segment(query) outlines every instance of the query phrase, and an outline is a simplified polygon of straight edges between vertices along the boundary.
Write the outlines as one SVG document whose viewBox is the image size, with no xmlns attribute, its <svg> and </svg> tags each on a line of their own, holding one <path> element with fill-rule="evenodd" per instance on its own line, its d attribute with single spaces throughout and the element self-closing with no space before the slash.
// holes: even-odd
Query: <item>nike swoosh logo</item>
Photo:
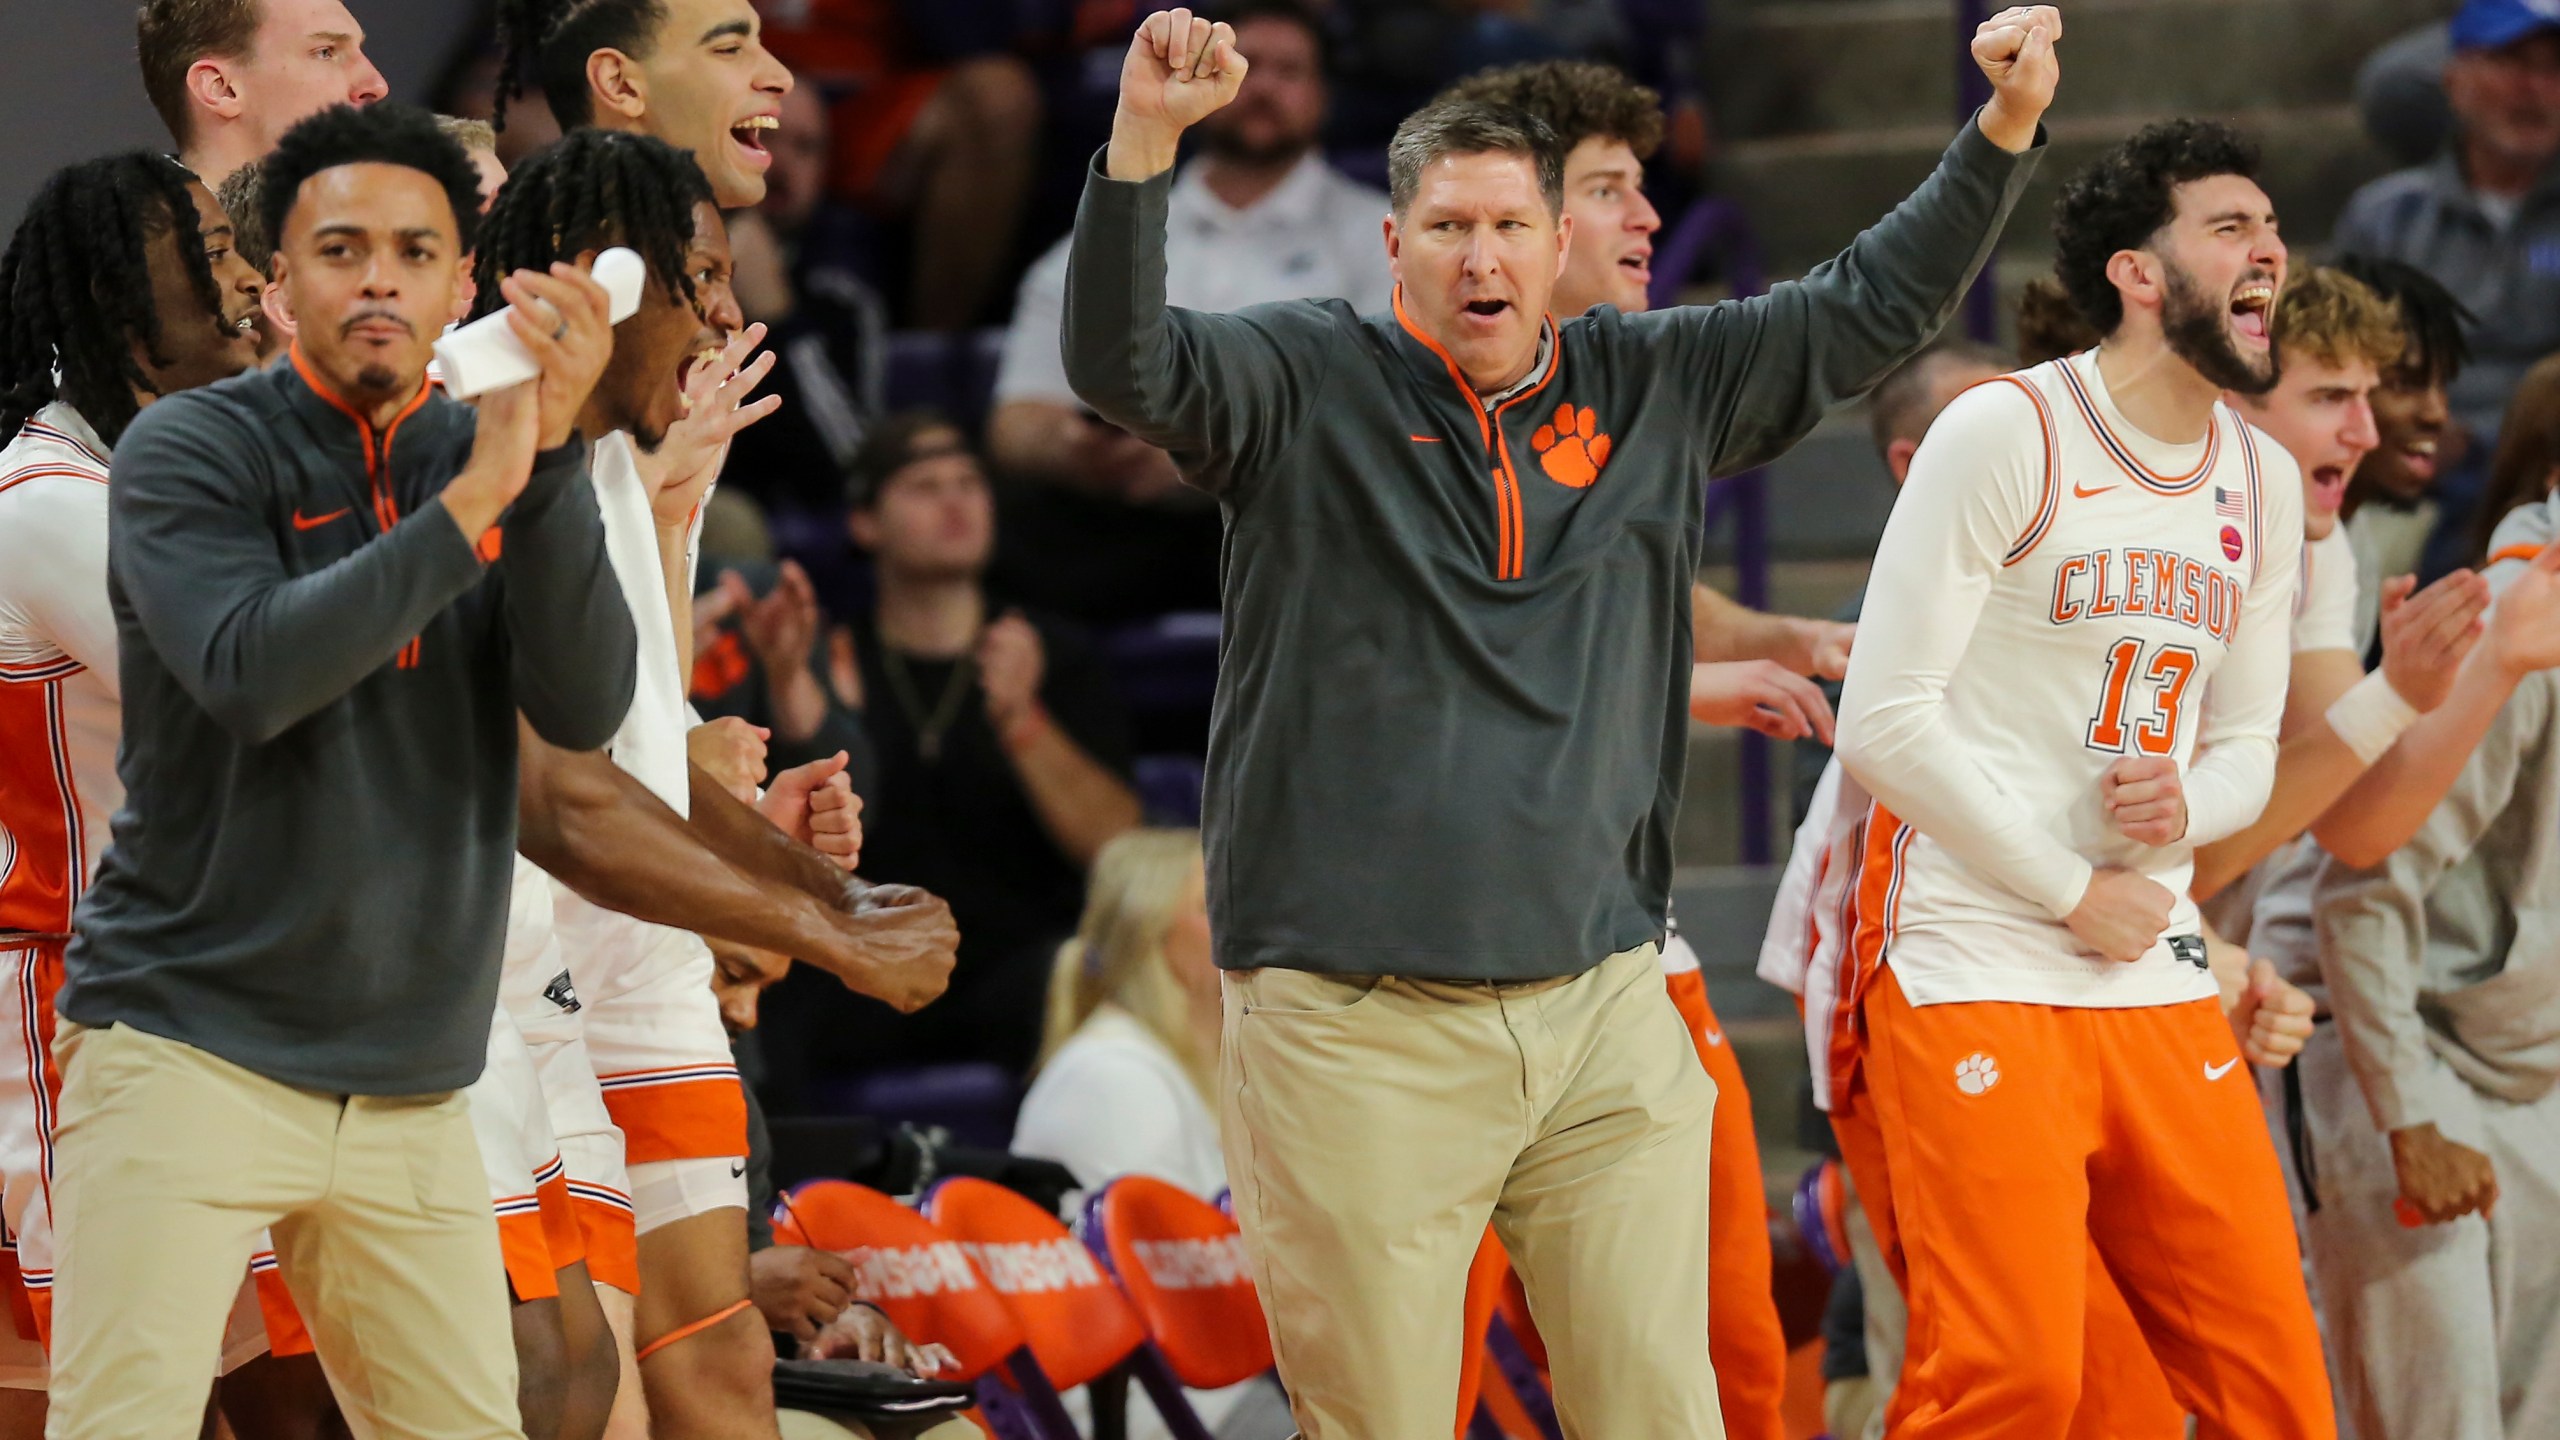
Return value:
<svg viewBox="0 0 2560 1440">
<path fill-rule="evenodd" d="M 1408 436 L 1413 443 L 1441 443 L 1440 437 L 1413 434 Z"/>
<path fill-rule="evenodd" d="M 1719 1030 L 1709 1030 L 1701 1032 L 1709 1046 L 1721 1047 L 1725 1042 L 1725 1035 Z"/>
<path fill-rule="evenodd" d="M 317 517 L 306 517 L 297 509 L 290 518 L 297 531 L 308 531 L 332 522 L 350 513 L 349 508 L 343 508 Z"/>
<path fill-rule="evenodd" d="M 732 1178 L 738 1178 L 743 1177 L 744 1171 L 743 1163 L 734 1163 L 732 1169 L 731 1174 Z"/>
<path fill-rule="evenodd" d="M 2239 1062 L 2238 1056 L 2218 1066 L 2206 1063 L 2203 1068 L 2207 1081 L 2217 1081 L 2232 1070 Z"/>
<path fill-rule="evenodd" d="M 2118 487 L 2114 485 L 2110 485 L 2093 489 L 2084 487 L 2075 481 L 2073 488 L 2074 496 L 2080 498 L 2089 498 L 2109 492 Z"/>
</svg>

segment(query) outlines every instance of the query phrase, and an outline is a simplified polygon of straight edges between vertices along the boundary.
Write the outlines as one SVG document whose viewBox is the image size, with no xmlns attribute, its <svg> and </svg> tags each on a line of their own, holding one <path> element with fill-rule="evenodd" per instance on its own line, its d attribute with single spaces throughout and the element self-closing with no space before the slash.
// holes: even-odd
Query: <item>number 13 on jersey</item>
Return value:
<svg viewBox="0 0 2560 1440">
<path fill-rule="evenodd" d="M 2097 709 L 2085 735 L 2088 748 L 2108 752 L 2165 756 L 2174 754 L 2183 717 L 2183 700 L 2200 658 L 2190 646 L 2173 644 L 2149 645 L 2137 637 L 2124 637 L 2109 647 Z M 2128 723 L 2129 710 L 2136 716 Z"/>
</svg>

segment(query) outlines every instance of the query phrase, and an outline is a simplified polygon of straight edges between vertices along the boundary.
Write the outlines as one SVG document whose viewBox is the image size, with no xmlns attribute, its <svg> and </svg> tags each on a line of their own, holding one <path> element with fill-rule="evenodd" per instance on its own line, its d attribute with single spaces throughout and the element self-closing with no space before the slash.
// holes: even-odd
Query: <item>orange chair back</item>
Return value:
<svg viewBox="0 0 2560 1440">
<path fill-rule="evenodd" d="M 776 1241 L 832 1251 L 842 1256 L 855 1270 L 855 1298 L 876 1305 L 916 1342 L 945 1344 L 959 1363 L 958 1371 L 940 1378 L 972 1383 L 1027 1343 L 1020 1321 L 974 1266 L 962 1244 L 913 1211 L 884 1194 L 844 1180 L 821 1179 L 803 1186 L 786 1196 L 775 1224 Z"/>
<path fill-rule="evenodd" d="M 1267 1322 L 1255 1291 L 1237 1225 L 1228 1215 L 1178 1186 L 1151 1177 L 1131 1175 L 1110 1183 L 1086 1207 L 1085 1238 L 1120 1282 L 1174 1374 L 1191 1389 L 1215 1389 L 1242 1382 L 1273 1367 Z"/>
<path fill-rule="evenodd" d="M 1055 1217 L 1016 1193 L 978 1178 L 960 1177 L 941 1182 L 926 1195 L 924 1213 L 938 1230 L 961 1243 L 991 1288 L 1010 1305 L 1042 1373 L 1060 1391 L 1086 1384 L 1120 1364 L 1147 1341 L 1146 1329 L 1135 1309 L 1088 1250 Z"/>
</svg>

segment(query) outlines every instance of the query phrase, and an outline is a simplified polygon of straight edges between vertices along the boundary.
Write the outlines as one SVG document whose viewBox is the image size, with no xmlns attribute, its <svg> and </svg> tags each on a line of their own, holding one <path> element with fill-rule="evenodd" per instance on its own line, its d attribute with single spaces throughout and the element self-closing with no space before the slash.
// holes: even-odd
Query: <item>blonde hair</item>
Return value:
<svg viewBox="0 0 2560 1440">
<path fill-rule="evenodd" d="M 439 114 L 434 117 L 438 130 L 467 151 L 496 153 L 496 130 L 488 120 Z"/>
<path fill-rule="evenodd" d="M 1203 1045 L 1189 1018 L 1191 1000 L 1166 958 L 1165 939 L 1203 852 L 1197 830 L 1152 828 L 1128 831 L 1105 845 L 1091 868 L 1087 900 L 1076 935 L 1060 947 L 1051 979 L 1040 1064 L 1045 1066 L 1101 1005 L 1110 1004 L 1130 1014 L 1176 1056 L 1205 1098 L 1214 1095 L 1215 1045 Z"/>
<path fill-rule="evenodd" d="M 2363 282 L 2341 270 L 2328 267 L 2310 267 L 2296 273 L 2276 301 L 2271 318 L 2271 332 L 2281 350 L 2311 357 L 2322 364 L 2340 368 L 2360 358 L 2383 370 L 2398 363 L 2408 340 L 2396 307 Z"/>
</svg>

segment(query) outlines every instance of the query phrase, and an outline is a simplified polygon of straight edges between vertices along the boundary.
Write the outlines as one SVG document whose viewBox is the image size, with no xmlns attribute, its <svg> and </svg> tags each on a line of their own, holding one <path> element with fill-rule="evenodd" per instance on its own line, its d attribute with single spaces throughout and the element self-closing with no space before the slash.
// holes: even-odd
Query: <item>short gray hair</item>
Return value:
<svg viewBox="0 0 2560 1440">
<path fill-rule="evenodd" d="M 1457 97 L 1443 97 L 1425 106 L 1401 122 L 1388 147 L 1390 193 L 1393 211 L 1403 216 L 1416 196 L 1423 171 L 1434 162 L 1451 156 L 1494 153 L 1515 155 L 1531 161 L 1551 214 L 1562 212 L 1564 151 L 1553 128 L 1540 117 L 1517 107 Z"/>
</svg>

